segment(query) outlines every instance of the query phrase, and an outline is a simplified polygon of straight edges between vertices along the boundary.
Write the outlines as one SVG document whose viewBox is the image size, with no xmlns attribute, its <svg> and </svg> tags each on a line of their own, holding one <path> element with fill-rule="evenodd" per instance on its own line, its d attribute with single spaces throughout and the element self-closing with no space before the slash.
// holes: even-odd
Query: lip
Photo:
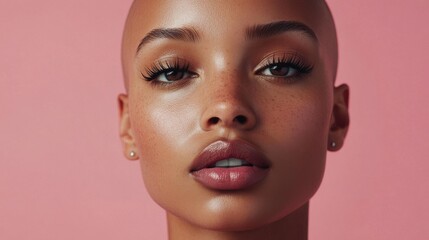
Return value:
<svg viewBox="0 0 429 240">
<path fill-rule="evenodd" d="M 206 147 L 193 161 L 190 170 L 191 174 L 197 182 L 208 188 L 216 190 L 236 190 L 247 189 L 260 182 L 268 175 L 268 171 L 270 167 L 270 163 L 264 155 L 247 142 L 239 140 L 235 140 L 233 141 L 216 141 Z M 215 163 L 230 158 L 235 158 L 243 160 L 251 164 L 251 166 L 244 166 L 224 168 L 220 167 L 214 167 Z"/>
</svg>

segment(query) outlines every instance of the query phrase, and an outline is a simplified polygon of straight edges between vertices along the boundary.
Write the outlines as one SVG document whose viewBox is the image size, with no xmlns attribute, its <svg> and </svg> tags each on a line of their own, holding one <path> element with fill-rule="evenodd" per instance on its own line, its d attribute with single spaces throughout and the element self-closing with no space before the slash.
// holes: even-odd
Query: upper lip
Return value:
<svg viewBox="0 0 429 240">
<path fill-rule="evenodd" d="M 224 141 L 220 140 L 214 142 L 210 144 L 199 153 L 193 161 L 191 167 L 191 172 L 196 171 L 213 166 L 216 162 L 230 158 L 235 158 L 240 159 L 246 161 L 252 165 L 261 168 L 270 168 L 270 163 L 266 157 L 259 151 L 255 149 L 255 147 L 244 141 L 239 140 L 229 141 Z"/>
</svg>

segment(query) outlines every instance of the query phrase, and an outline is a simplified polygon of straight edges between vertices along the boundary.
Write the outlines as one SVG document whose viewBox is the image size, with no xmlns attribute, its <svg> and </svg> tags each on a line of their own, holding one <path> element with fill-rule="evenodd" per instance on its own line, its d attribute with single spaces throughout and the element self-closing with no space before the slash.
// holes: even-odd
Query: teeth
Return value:
<svg viewBox="0 0 429 240">
<path fill-rule="evenodd" d="M 229 160 L 227 159 L 225 160 L 224 160 L 216 162 L 215 167 L 228 167 L 229 165 Z"/>
<path fill-rule="evenodd" d="M 234 158 L 230 158 L 228 159 L 227 159 L 216 162 L 215 167 L 236 167 L 245 165 L 247 166 L 251 165 L 249 163 L 243 160 Z"/>
<path fill-rule="evenodd" d="M 228 161 L 229 167 L 240 166 L 246 163 L 242 160 L 233 158 L 230 158 Z"/>
</svg>

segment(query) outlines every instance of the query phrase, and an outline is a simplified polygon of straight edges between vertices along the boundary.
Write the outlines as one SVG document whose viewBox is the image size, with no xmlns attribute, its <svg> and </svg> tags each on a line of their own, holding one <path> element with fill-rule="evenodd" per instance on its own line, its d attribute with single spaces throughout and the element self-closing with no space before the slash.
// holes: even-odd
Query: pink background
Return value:
<svg viewBox="0 0 429 240">
<path fill-rule="evenodd" d="M 152 202 L 144 190 L 137 163 L 126 161 L 121 154 L 117 125 L 116 95 L 123 90 L 119 57 L 120 37 L 125 16 L 131 1 L 45 0 L 38 1 L 22 0 L 1 0 L 0 5 L 0 239 L 10 240 L 135 239 L 166 239 L 166 229 L 163 211 Z M 325 181 L 311 204 L 310 239 L 317 240 L 345 239 L 350 240 L 410 239 L 417 240 L 429 239 L 429 186 L 428 136 L 429 110 L 427 98 L 429 94 L 429 37 L 428 16 L 429 4 L 428 0 L 361 0 L 357 1 L 329 0 L 337 22 L 340 46 L 339 82 L 347 82 L 351 87 L 351 128 L 344 150 L 329 155 Z"/>
</svg>

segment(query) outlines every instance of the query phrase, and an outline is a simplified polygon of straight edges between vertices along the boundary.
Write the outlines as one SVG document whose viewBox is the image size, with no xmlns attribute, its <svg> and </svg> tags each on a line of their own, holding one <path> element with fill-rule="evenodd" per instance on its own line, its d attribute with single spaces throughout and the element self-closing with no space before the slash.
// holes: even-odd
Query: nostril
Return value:
<svg viewBox="0 0 429 240">
<path fill-rule="evenodd" d="M 208 126 L 213 126 L 221 124 L 227 124 L 224 126 L 228 125 L 229 128 L 230 126 L 229 124 L 245 125 L 248 124 L 249 120 L 247 116 L 243 115 L 237 115 L 233 120 L 232 122 L 228 121 L 228 119 L 225 119 L 226 121 L 223 119 L 218 117 L 213 117 L 209 118 L 207 122 Z"/>
<path fill-rule="evenodd" d="M 246 117 L 242 115 L 238 115 L 240 116 L 236 116 L 234 120 L 241 124 L 245 124 L 247 121 L 247 117 Z"/>
<path fill-rule="evenodd" d="M 209 119 L 209 124 L 213 125 L 217 124 L 220 120 L 218 117 L 213 117 Z"/>
</svg>

